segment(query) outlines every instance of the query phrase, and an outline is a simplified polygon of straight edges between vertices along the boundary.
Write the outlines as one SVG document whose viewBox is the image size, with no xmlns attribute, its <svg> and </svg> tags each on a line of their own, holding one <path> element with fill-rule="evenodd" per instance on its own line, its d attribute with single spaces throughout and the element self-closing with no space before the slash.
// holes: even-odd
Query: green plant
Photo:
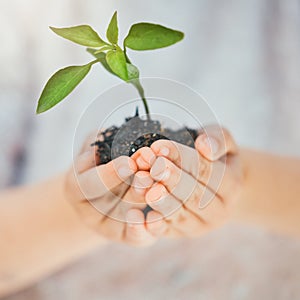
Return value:
<svg viewBox="0 0 300 300">
<path fill-rule="evenodd" d="M 137 67 L 131 63 L 126 50 L 128 48 L 134 50 L 152 50 L 169 46 L 183 39 L 184 35 L 182 32 L 170 29 L 160 25 L 148 23 L 139 23 L 132 25 L 126 37 L 123 42 L 123 49 L 119 46 L 118 39 L 118 31 L 117 12 L 115 12 L 112 17 L 106 32 L 107 41 L 104 41 L 89 25 L 82 25 L 66 28 L 58 28 L 50 27 L 53 32 L 62 37 L 80 45 L 88 47 L 87 51 L 94 56 L 95 59 L 87 64 L 78 66 L 70 66 L 57 71 L 48 81 L 45 86 L 39 99 L 36 112 L 41 113 L 47 111 L 67 97 L 89 72 L 91 68 L 94 64 L 99 63 L 109 72 L 123 80 L 134 85 L 138 92 L 143 102 L 146 113 L 149 117 L 149 108 L 144 94 L 144 90 L 139 79 L 139 71 Z"/>
</svg>

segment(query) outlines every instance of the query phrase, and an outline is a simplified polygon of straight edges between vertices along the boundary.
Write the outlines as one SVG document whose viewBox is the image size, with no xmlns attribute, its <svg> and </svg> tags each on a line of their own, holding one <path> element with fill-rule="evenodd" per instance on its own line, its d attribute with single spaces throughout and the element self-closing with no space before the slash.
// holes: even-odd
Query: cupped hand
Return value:
<svg viewBox="0 0 300 300">
<path fill-rule="evenodd" d="M 74 167 L 69 170 L 66 180 L 66 197 L 79 213 L 84 221 L 106 239 L 125 243 L 137 246 L 144 246 L 153 244 L 156 240 L 165 230 L 166 224 L 159 212 L 155 211 L 150 211 L 147 215 L 147 223 L 143 211 L 146 206 L 145 195 L 147 190 L 154 182 L 148 171 L 138 170 L 136 163 L 133 159 L 125 156 L 119 157 L 105 164 L 100 164 L 99 158 L 96 154 L 96 149 L 90 146 L 95 139 L 95 134 L 92 134 L 85 143 L 79 155 L 74 162 Z M 158 219 L 158 223 L 153 221 Z"/>
<path fill-rule="evenodd" d="M 145 199 L 147 203 L 155 212 L 159 212 L 162 217 L 156 220 L 161 223 L 161 218 L 168 224 L 163 235 L 171 237 L 185 236 L 190 237 L 199 236 L 223 224 L 228 221 L 243 184 L 243 171 L 237 146 L 228 131 L 217 126 L 207 126 L 195 141 L 195 149 L 169 140 L 160 140 L 153 143 L 150 148 L 141 148 L 133 157 L 139 170 L 149 171 L 150 175 L 154 182 L 150 189 L 146 190 Z"/>
</svg>

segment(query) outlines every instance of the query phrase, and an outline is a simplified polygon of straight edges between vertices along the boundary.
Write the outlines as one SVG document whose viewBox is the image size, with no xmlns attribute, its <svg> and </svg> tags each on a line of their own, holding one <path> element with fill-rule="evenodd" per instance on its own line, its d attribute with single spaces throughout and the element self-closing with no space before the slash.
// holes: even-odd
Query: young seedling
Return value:
<svg viewBox="0 0 300 300">
<path fill-rule="evenodd" d="M 111 19 L 106 32 L 107 41 L 104 41 L 89 25 L 82 25 L 66 28 L 58 28 L 50 27 L 53 32 L 62 37 L 80 45 L 87 47 L 87 51 L 94 56 L 94 60 L 84 65 L 76 66 L 70 66 L 57 71 L 48 81 L 45 86 L 39 99 L 36 112 L 39 114 L 48 110 L 66 98 L 83 79 L 89 72 L 94 64 L 99 63 L 110 73 L 131 84 L 136 88 L 142 100 L 147 116 L 149 116 L 149 108 L 145 97 L 144 90 L 139 79 L 139 71 L 137 67 L 131 63 L 126 50 L 127 48 L 139 51 L 159 49 L 176 43 L 183 39 L 184 35 L 182 32 L 170 29 L 160 25 L 148 23 L 139 23 L 132 25 L 128 33 L 123 42 L 123 49 L 118 43 L 119 38 L 117 16 L 117 12 L 115 12 Z"/>
</svg>

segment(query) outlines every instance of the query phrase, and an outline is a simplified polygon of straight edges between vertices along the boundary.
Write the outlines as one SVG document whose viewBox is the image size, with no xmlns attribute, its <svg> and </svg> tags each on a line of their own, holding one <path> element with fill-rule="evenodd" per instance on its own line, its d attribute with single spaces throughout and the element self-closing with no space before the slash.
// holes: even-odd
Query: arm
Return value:
<svg viewBox="0 0 300 300">
<path fill-rule="evenodd" d="M 126 243 L 137 246 L 144 246 L 154 243 L 164 224 L 157 222 L 146 228 L 142 211 L 135 209 L 141 205 L 145 206 L 143 198 L 146 190 L 143 186 L 149 184 L 150 174 L 137 172 L 134 161 L 127 157 L 120 157 L 104 165 L 97 166 L 100 160 L 95 154 L 95 149 L 90 148 L 89 138 L 84 145 L 83 150 L 75 160 L 74 165 L 76 172 L 72 166 L 68 172 L 42 183 L 7 190 L 0 193 L 0 297 L 25 287 L 37 281 L 70 263 L 110 240 Z M 83 191 L 96 197 L 93 203 L 97 202 L 105 212 L 112 213 L 117 220 L 111 218 L 102 212 L 96 210 L 83 195 Z M 125 182 L 132 178 L 132 186 L 124 196 L 123 193 Z M 138 187 L 139 193 L 135 192 L 134 187 Z M 127 197 L 130 202 L 121 201 Z M 158 216 L 153 211 L 152 218 Z M 123 203 L 127 203 L 125 210 Z M 94 135 L 91 140 L 96 140 Z M 150 234 L 148 228 L 152 229 Z"/>
<path fill-rule="evenodd" d="M 0 235 L 1 239 L 0 256 L 0 297 L 34 282 L 43 277 L 80 257 L 100 245 L 104 244 L 105 240 L 84 225 L 73 208 L 64 198 L 64 175 L 62 175 L 42 183 L 26 187 L 22 187 L 8 190 L 0 193 Z"/>
<path fill-rule="evenodd" d="M 300 159 L 278 156 L 261 152 L 245 149 L 241 149 L 241 158 L 244 166 L 245 174 L 244 188 L 240 200 L 236 204 L 234 219 L 238 221 L 244 221 L 263 226 L 272 230 L 288 234 L 300 236 Z"/>
</svg>

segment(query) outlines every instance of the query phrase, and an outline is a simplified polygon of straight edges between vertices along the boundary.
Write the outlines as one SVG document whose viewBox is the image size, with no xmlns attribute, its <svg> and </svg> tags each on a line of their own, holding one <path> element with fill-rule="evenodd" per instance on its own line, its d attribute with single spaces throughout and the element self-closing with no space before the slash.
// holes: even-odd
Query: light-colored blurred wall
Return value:
<svg viewBox="0 0 300 300">
<path fill-rule="evenodd" d="M 27 0 L 0 0 L 0 7 L 0 92 L 0 115 L 1 135 L 0 180 L 2 185 L 12 182 L 30 182 L 50 176 L 68 167 L 71 162 L 73 133 L 82 110 L 100 93 L 119 82 L 117 78 L 107 75 L 100 67 L 96 66 L 91 74 L 69 98 L 50 112 L 40 116 L 34 116 L 35 105 L 43 86 L 52 73 L 63 66 L 86 63 L 90 58 L 83 49 L 54 35 L 47 26 L 65 26 L 88 23 L 102 34 L 114 10 L 118 10 L 121 36 L 125 36 L 131 23 L 141 21 L 158 22 L 185 32 L 185 40 L 171 48 L 145 53 L 130 53 L 144 76 L 169 78 L 185 83 L 203 95 L 216 113 L 222 124 L 230 129 L 240 144 L 285 154 L 300 155 L 300 98 L 300 3 L 295 0 L 255 0 L 147 1 L 53 0 L 49 1 Z M 171 246 L 162 244 L 150 251 L 126 253 L 143 261 L 143 267 L 162 274 L 169 286 L 161 285 L 172 294 L 177 289 L 191 298 L 206 299 L 227 299 L 296 299 L 300 298 L 299 279 L 299 242 L 270 235 L 261 231 L 231 228 L 218 232 L 202 241 L 188 242 L 190 261 L 186 261 L 184 246 L 181 242 Z M 105 290 L 108 300 L 118 294 L 110 284 L 110 277 L 122 270 L 123 277 L 116 280 L 123 290 L 134 291 L 134 280 L 125 281 L 126 276 L 139 276 L 138 268 L 131 272 L 125 258 L 118 257 L 119 268 L 103 258 L 105 253 L 101 252 L 82 263 L 43 283 L 31 290 L 28 299 L 36 292 L 41 299 L 84 299 L 88 289 L 81 286 L 94 282 L 94 294 L 90 294 L 88 299 L 98 299 L 97 295 Z M 105 264 L 105 271 L 100 272 L 104 286 L 99 290 L 91 277 L 98 276 L 98 270 L 83 271 L 87 266 L 98 265 L 99 261 Z M 150 293 L 152 287 L 147 285 L 149 274 L 139 278 L 136 297 L 143 295 L 141 286 L 152 295 L 162 298 L 165 293 Z M 116 246 L 107 253 L 118 255 L 126 250 Z M 168 251 L 173 251 L 173 247 L 182 251 L 168 261 Z M 58 288 L 65 295 L 61 297 L 54 292 Z M 60 282 L 69 283 L 68 288 L 63 289 Z M 181 255 L 185 260 L 185 264 L 180 263 Z M 229 263 L 221 264 L 220 257 Z M 174 268 L 179 271 L 174 279 Z M 274 287 L 273 282 L 284 286 Z M 26 299 L 24 295 L 15 299 Z M 76 291 L 77 298 L 70 291 Z"/>
</svg>

